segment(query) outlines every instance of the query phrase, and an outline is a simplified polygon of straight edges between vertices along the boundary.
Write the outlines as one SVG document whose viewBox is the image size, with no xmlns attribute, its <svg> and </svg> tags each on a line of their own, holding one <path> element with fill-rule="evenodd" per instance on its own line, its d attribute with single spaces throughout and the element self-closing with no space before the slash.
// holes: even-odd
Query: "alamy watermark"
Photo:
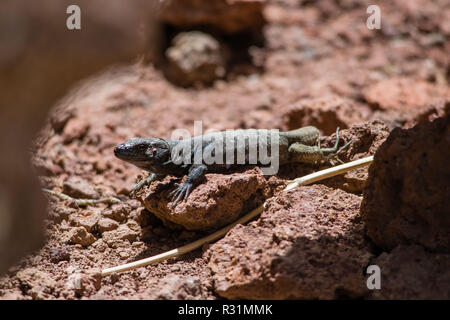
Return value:
<svg viewBox="0 0 450 320">
<path fill-rule="evenodd" d="M 381 10 L 379 6 L 377 5 L 369 5 L 367 8 L 366 13 L 371 15 L 367 18 L 366 23 L 366 25 L 369 30 L 377 29 L 381 29 Z"/>
<path fill-rule="evenodd" d="M 371 290 L 377 289 L 377 290 L 381 289 L 381 270 L 379 266 L 377 265 L 369 265 L 366 270 L 366 274 L 370 274 L 370 275 L 367 279 L 366 284 L 368 289 Z"/>
<path fill-rule="evenodd" d="M 69 266 L 66 270 L 66 271 L 69 275 L 65 284 L 66 288 L 72 290 L 77 290 L 81 289 L 82 275 L 81 270 L 77 267 L 73 266 Z"/>
<path fill-rule="evenodd" d="M 66 19 L 66 25 L 69 30 L 81 30 L 81 8 L 77 5 L 71 5 L 67 7 L 66 13 L 71 15 Z"/>
<path fill-rule="evenodd" d="M 81 10 L 80 6 L 76 5 L 69 5 L 66 10 L 66 13 L 70 15 L 66 20 L 66 25 L 69 30 L 81 30 Z M 366 21 L 366 25 L 369 30 L 381 29 L 381 8 L 377 5 L 369 5 L 366 10 L 366 13 L 370 15 Z"/>
</svg>

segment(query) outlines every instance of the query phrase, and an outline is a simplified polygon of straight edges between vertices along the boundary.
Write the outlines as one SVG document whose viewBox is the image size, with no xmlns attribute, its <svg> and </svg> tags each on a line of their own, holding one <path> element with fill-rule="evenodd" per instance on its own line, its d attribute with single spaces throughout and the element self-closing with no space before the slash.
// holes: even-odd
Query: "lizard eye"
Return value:
<svg viewBox="0 0 450 320">
<path fill-rule="evenodd" d="M 146 153 L 147 155 L 151 156 L 155 155 L 156 151 L 157 153 L 157 148 L 153 147 L 151 149 L 150 147 Z"/>
</svg>

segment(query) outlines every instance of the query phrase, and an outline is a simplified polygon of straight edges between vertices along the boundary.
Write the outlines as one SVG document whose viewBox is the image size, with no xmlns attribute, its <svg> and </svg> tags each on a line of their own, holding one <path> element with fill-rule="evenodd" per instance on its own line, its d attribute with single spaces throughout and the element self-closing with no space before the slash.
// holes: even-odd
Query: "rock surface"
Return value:
<svg viewBox="0 0 450 320">
<path fill-rule="evenodd" d="M 450 168 L 448 161 L 450 154 L 450 115 L 432 121 L 421 123 L 411 129 L 394 129 L 376 153 L 374 162 L 369 169 L 369 176 L 364 193 L 364 197 L 361 207 L 361 213 L 363 220 L 367 227 L 367 234 L 377 245 L 386 250 L 390 250 L 401 244 L 419 244 L 432 251 L 450 253 L 450 190 L 448 186 L 450 179 Z"/>
<path fill-rule="evenodd" d="M 235 228 L 208 250 L 210 267 L 213 274 L 215 292 L 221 296 L 230 299 L 329 299 L 361 296 L 367 290 L 363 272 L 372 255 L 364 238 L 363 226 L 358 213 L 359 209 L 360 197 L 338 190 L 333 190 L 322 185 L 314 185 L 289 191 L 272 198 L 259 219 L 245 226 L 240 225 Z"/>
<path fill-rule="evenodd" d="M 418 118 L 422 115 L 428 113 L 429 106 L 438 103 L 443 100 L 450 99 L 450 90 L 448 86 L 444 85 L 438 85 L 423 81 L 416 81 L 412 79 L 399 77 L 397 78 L 392 78 L 378 82 L 366 88 L 363 92 L 364 99 L 375 109 L 381 109 L 387 112 L 388 116 L 383 116 L 388 120 L 389 118 L 394 119 L 397 124 L 404 124 Z"/>
<path fill-rule="evenodd" d="M 265 199 L 271 195 L 276 184 L 276 179 L 263 176 L 259 168 L 256 168 L 245 171 L 227 175 L 215 174 L 206 174 L 206 181 L 195 188 L 187 200 L 179 203 L 176 207 L 172 208 L 169 195 L 174 186 L 166 182 L 155 184 L 154 191 L 149 193 L 144 202 L 146 209 L 162 220 L 170 225 L 176 224 L 182 226 L 188 230 L 204 230 L 217 228 L 233 222 L 241 215 L 263 203 Z"/>
<path fill-rule="evenodd" d="M 373 155 L 379 147 L 385 140 L 389 134 L 389 130 L 385 124 L 379 121 L 373 121 L 351 126 L 349 129 L 340 131 L 339 136 L 344 142 L 352 141 L 348 148 L 344 149 L 339 155 L 339 159 L 344 162 L 352 161 Z M 349 171 L 344 174 L 322 181 L 325 185 L 340 188 L 348 192 L 361 194 L 366 184 L 368 177 L 368 167 L 363 167 Z M 322 143 L 323 146 L 333 146 L 336 138 L 334 134 L 326 138 Z"/>
<path fill-rule="evenodd" d="M 169 275 L 161 280 L 160 287 L 156 296 L 157 299 L 166 300 L 189 300 L 204 299 L 202 292 L 203 288 L 199 277 L 184 277 L 177 275 Z"/>
<path fill-rule="evenodd" d="M 116 242 L 126 240 L 133 242 L 139 237 L 140 233 L 140 229 L 136 222 L 131 221 L 126 224 L 120 225 L 116 230 L 108 231 L 103 232 L 102 238 L 107 244 L 111 246 L 115 244 Z"/>
<path fill-rule="evenodd" d="M 379 108 L 387 110 L 394 110 L 408 114 L 408 110 L 413 109 L 413 112 L 431 102 L 434 100 L 445 98 L 450 98 L 450 90 L 445 86 L 439 86 L 423 81 L 416 81 L 406 78 L 393 78 L 376 83 L 368 88 L 363 92 L 364 97 L 370 104 L 374 104 Z"/>
<path fill-rule="evenodd" d="M 168 65 L 166 71 L 167 76 L 175 83 L 184 86 L 199 84 L 208 84 L 215 80 L 223 77 L 226 71 L 227 57 L 227 53 L 222 44 L 211 35 L 198 31 L 192 31 L 190 32 L 183 32 L 179 34 L 172 40 L 172 44 L 166 51 L 166 57 L 168 61 Z"/>
<path fill-rule="evenodd" d="M 314 99 L 305 99 L 293 104 L 290 104 L 282 110 L 284 124 L 287 130 L 293 130 L 301 127 L 310 125 L 315 126 L 321 129 L 323 134 L 330 135 L 334 133 L 337 126 L 344 130 L 355 124 L 360 123 L 362 119 L 367 118 L 366 114 L 352 102 L 336 96 L 330 96 Z"/>
<path fill-rule="evenodd" d="M 91 199 L 95 199 L 99 197 L 97 191 L 85 180 L 77 176 L 73 176 L 64 182 L 63 187 L 63 193 L 64 193 L 74 198 Z"/>
<path fill-rule="evenodd" d="M 17 273 L 17 277 L 23 290 L 29 292 L 33 299 L 38 300 L 43 300 L 49 298 L 55 286 L 56 282 L 48 276 L 48 274 L 36 268 L 28 268 Z"/>
<path fill-rule="evenodd" d="M 83 82 L 78 93 L 66 95 L 63 106 L 54 111 L 31 153 L 41 185 L 27 190 L 30 174 L 13 151 L 32 136 L 24 130 L 34 124 L 40 126 L 36 114 L 24 104 L 26 112 L 16 115 L 29 117 L 30 122 L 17 123 L 0 109 L 0 144 L 9 156 L 0 157 L 0 172 L 7 173 L 8 180 L 0 175 L 0 184 L 13 192 L 0 192 L 0 205 L 12 206 L 16 214 L 11 229 L 1 216 L 0 234 L 26 235 L 20 239 L 37 248 L 34 236 L 26 230 L 46 231 L 47 238 L 42 248 L 25 257 L 0 278 L 0 299 L 146 299 L 187 297 L 191 299 L 221 299 L 212 285 L 213 277 L 207 265 L 211 251 L 196 250 L 179 258 L 103 278 L 99 287 L 97 273 L 86 277 L 86 271 L 95 268 L 107 268 L 149 257 L 186 244 L 204 236 L 204 232 L 175 230 L 166 227 L 137 201 L 129 198 L 130 189 L 143 173 L 137 168 L 116 159 L 112 151 L 115 145 L 135 136 L 170 137 L 174 129 L 185 128 L 192 132 L 194 120 L 203 120 L 203 131 L 245 128 L 285 129 L 287 122 L 283 112 L 292 105 L 306 105 L 308 121 L 316 121 L 329 136 L 323 144 L 334 144 L 334 126 L 344 124 L 349 128 L 341 131 L 343 139 L 358 138 L 366 142 L 356 142 L 341 155 L 343 160 L 359 158 L 373 153 L 385 137 L 385 128 L 372 120 L 383 120 L 391 131 L 394 126 L 410 127 L 444 115 L 449 103 L 436 91 L 440 97 L 403 88 L 404 100 L 412 104 L 398 112 L 368 102 L 364 96 L 365 90 L 394 78 L 407 78 L 411 89 L 449 86 L 450 43 L 441 40 L 449 35 L 449 0 L 424 1 L 377 0 L 382 10 L 382 30 L 368 30 L 365 25 L 368 1 L 325 1 L 268 0 L 263 13 L 267 21 L 262 32 L 263 43 L 250 42 L 242 33 L 232 35 L 209 26 L 188 28 L 213 34 L 233 50 L 229 70 L 224 78 L 214 81 L 211 86 L 183 88 L 174 85 L 153 65 L 142 64 L 120 67 Z M 35 50 L 28 50 L 36 65 L 14 81 L 8 72 L 1 72 L 3 93 L 10 92 L 13 99 L 6 104 L 19 111 L 17 97 L 27 98 L 34 105 L 46 94 L 48 101 L 61 94 L 61 74 L 50 77 L 50 71 L 58 69 L 68 73 L 88 70 L 74 61 L 86 57 L 87 51 L 75 57 L 67 44 L 71 37 L 57 40 L 53 37 L 49 40 L 67 50 L 69 65 L 45 58 Z M 347 281 L 339 288 L 322 288 L 327 279 L 340 278 L 341 259 L 326 260 L 333 246 L 324 245 L 314 253 L 304 254 L 300 266 L 307 265 L 308 277 L 299 277 L 307 290 L 291 290 L 304 296 L 372 298 L 365 288 L 366 274 L 359 268 L 361 277 L 353 282 Z M 37 220 L 27 215 L 40 207 L 30 199 L 41 186 L 58 192 L 70 176 L 82 177 L 103 197 L 116 196 L 123 202 L 112 206 L 80 207 L 49 196 L 48 216 L 43 227 Z M 134 26 L 138 19 L 125 23 L 108 12 L 122 12 L 121 8 L 130 8 L 131 4 L 114 5 L 108 0 L 102 11 L 90 10 L 88 4 L 102 8 L 101 1 L 83 1 L 83 21 L 88 22 L 90 12 L 100 12 L 116 23 L 120 21 L 119 29 L 99 30 L 102 45 L 83 46 L 94 52 L 96 61 L 104 65 L 112 60 L 101 53 L 113 54 L 114 49 L 133 50 L 132 39 L 140 33 L 133 32 L 129 38 L 118 30 Z M 338 177 L 323 182 L 329 195 L 337 193 L 343 195 L 336 205 L 337 209 L 355 205 L 348 197 L 358 199 L 367 173 L 357 171 L 341 182 Z M 417 293 L 429 291 L 427 284 L 445 280 L 431 264 L 424 263 L 421 275 L 386 289 L 411 292 L 410 284 L 417 280 Z M 35 2 L 16 0 L 0 1 L 0 5 L 22 3 L 19 13 L 23 16 L 26 8 L 33 16 L 45 17 L 42 4 L 56 2 L 52 0 Z M 83 227 L 97 241 L 87 246 L 66 241 L 73 227 Z M 322 166 L 299 166 L 285 167 L 282 182 L 315 171 Z M 93 28 L 67 34 L 61 23 L 66 18 L 65 7 L 57 10 L 53 3 L 49 8 L 63 19 L 50 19 L 64 35 L 84 35 Z M 42 281 L 29 282 L 34 288 L 22 286 L 24 276 L 18 272 L 31 268 L 41 271 Z M 0 245 L 18 257 L 24 247 L 7 237 L 0 237 Z M 47 90 L 28 90 L 30 74 L 45 74 L 37 84 L 46 86 Z M 273 263 L 279 274 L 296 274 L 297 264 Z M 184 31 L 182 26 L 167 23 L 162 38 Z M 305 230 L 294 221 L 277 229 L 278 234 L 289 237 L 291 224 L 297 230 Z M 398 258 L 414 265 L 414 255 L 421 256 L 418 251 L 406 251 Z M 387 88 L 378 92 L 377 100 L 389 103 L 392 96 Z M 423 94 L 425 107 L 413 108 L 412 97 Z M 400 264 L 391 259 L 383 264 L 384 271 L 392 265 L 392 277 Z M 246 270 L 245 257 L 256 248 L 252 247 L 235 258 L 244 263 L 241 270 Z M 119 236 L 108 244 L 102 237 L 106 231 Z M 238 226 L 229 235 L 257 226 L 259 220 L 245 227 Z M 0 254 L 0 268 L 11 262 L 3 250 Z M 263 248 L 278 250 L 286 242 L 272 242 Z M 90 219 L 94 210 L 101 217 L 95 226 Z M 250 267 L 267 266 L 264 261 L 249 261 Z M 359 219 L 350 223 L 343 219 L 345 225 L 362 228 Z M 328 224 L 329 228 L 342 226 L 337 218 Z M 318 193 L 309 186 L 304 193 L 313 196 Z M 372 253 L 384 256 L 382 248 L 377 247 Z M 40 23 L 38 31 L 44 35 L 46 25 Z M 167 193 L 174 187 L 163 181 L 161 189 L 167 185 Z M 243 41 L 242 53 L 233 49 Z M 10 52 L 12 46 L 0 51 L 0 56 Z M 135 5 L 138 11 L 145 13 L 144 5 Z M 0 28 L 11 40 L 9 28 Z M 303 203 L 303 198 L 294 198 L 291 202 Z M 122 225 L 126 232 L 113 233 Z M 278 225 L 264 228 L 268 233 Z M 46 110 L 51 102 L 41 102 Z M 211 197 L 221 197 L 220 193 L 210 193 Z M 298 117 L 299 124 L 310 124 Z M 0 23 L 19 20 L 0 19 Z M 285 213 L 288 204 L 278 209 Z M 290 210 L 302 212 L 297 205 Z M 289 257 L 302 253 L 294 250 Z M 163 6 L 170 1 L 156 1 Z M 352 114 L 363 117 L 358 122 Z M 191 279 L 193 287 L 183 282 Z M 68 134 L 74 137 L 63 142 Z M 276 216 L 275 207 L 269 214 Z M 166 294 L 157 296 L 163 288 Z M 106 39 L 105 34 L 117 35 Z M 343 250 L 348 247 L 337 242 Z M 375 256 L 367 264 L 374 263 Z"/>
<path fill-rule="evenodd" d="M 381 289 L 371 291 L 368 297 L 372 299 L 404 299 L 408 300 L 413 299 L 450 299 L 450 254 L 439 254 L 427 252 L 421 246 L 404 246 L 402 245 L 397 247 L 389 253 L 384 253 L 377 257 L 371 264 L 375 264 L 380 267 L 381 275 Z"/>
<path fill-rule="evenodd" d="M 96 241 L 96 238 L 83 227 L 73 227 L 67 234 L 67 238 L 68 242 L 75 244 L 79 244 L 85 247 L 89 246 L 90 245 Z"/>
<path fill-rule="evenodd" d="M 159 15 L 159 20 L 165 23 L 184 28 L 188 28 L 196 26 L 208 26 L 227 33 L 233 33 L 257 29 L 261 28 L 264 22 L 262 11 L 263 5 L 263 1 L 259 0 L 212 0 L 208 1 L 190 0 L 173 0 L 164 5 Z"/>
<path fill-rule="evenodd" d="M 103 233 L 104 232 L 114 230 L 119 226 L 119 223 L 114 220 L 107 218 L 101 218 L 98 222 L 98 228 L 99 232 Z"/>
</svg>

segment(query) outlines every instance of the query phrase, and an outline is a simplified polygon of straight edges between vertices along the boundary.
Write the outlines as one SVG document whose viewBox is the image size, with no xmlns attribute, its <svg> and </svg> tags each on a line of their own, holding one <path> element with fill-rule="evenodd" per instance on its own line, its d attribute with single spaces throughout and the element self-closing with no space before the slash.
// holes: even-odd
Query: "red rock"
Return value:
<svg viewBox="0 0 450 320">
<path fill-rule="evenodd" d="M 64 108 L 60 107 L 55 109 L 52 113 L 50 117 L 50 121 L 51 125 L 55 132 L 60 133 L 62 132 L 69 120 L 75 117 L 75 111 L 67 108 Z"/>
<path fill-rule="evenodd" d="M 340 127 L 341 129 L 345 129 L 356 123 L 362 123 L 361 119 L 367 118 L 367 115 L 362 114 L 359 108 L 357 108 L 351 101 L 335 96 L 329 96 L 324 98 L 314 99 L 308 99 L 302 100 L 292 105 L 289 105 L 281 110 L 285 129 L 288 130 L 293 130 L 305 126 L 316 126 L 326 135 L 331 135 L 336 131 L 336 127 Z"/>
<path fill-rule="evenodd" d="M 101 270 L 96 269 L 84 270 L 86 271 L 78 272 L 74 273 L 68 277 L 66 284 L 67 287 L 75 292 L 77 296 L 82 297 L 80 296 L 88 297 L 96 293 L 101 287 L 101 282 L 102 278 L 101 274 Z"/>
<path fill-rule="evenodd" d="M 378 82 L 364 90 L 364 98 L 371 104 L 373 104 L 382 109 L 390 110 L 391 109 L 397 110 L 405 112 L 410 112 L 427 104 L 436 99 L 444 98 L 450 94 L 450 91 L 445 87 L 437 86 L 428 82 L 411 80 L 407 78 L 392 78 Z"/>
<path fill-rule="evenodd" d="M 340 131 L 339 135 L 343 141 L 353 141 L 349 147 L 345 149 L 339 154 L 339 158 L 344 162 L 347 162 L 374 155 L 376 151 L 385 140 L 389 134 L 389 130 L 385 124 L 379 121 L 372 121 L 357 125 L 353 125 L 348 129 Z M 344 174 L 322 181 L 328 186 L 337 187 L 349 192 L 362 194 L 368 178 L 368 167 L 364 167 L 349 171 Z M 335 141 L 335 134 L 325 138 L 322 145 L 330 147 L 334 145 Z"/>
<path fill-rule="evenodd" d="M 363 226 L 358 216 L 360 197 L 320 185 L 315 185 L 296 189 L 281 193 L 268 201 L 267 206 L 259 219 L 245 226 L 239 225 L 229 232 L 226 237 L 211 246 L 207 253 L 209 257 L 209 266 L 213 273 L 215 292 L 222 297 L 229 299 L 331 299 L 347 297 L 355 298 L 363 296 L 367 290 L 363 273 L 372 255 L 364 238 Z"/>
<path fill-rule="evenodd" d="M 114 230 L 118 228 L 119 224 L 117 221 L 107 218 L 101 218 L 98 222 L 98 229 L 101 233 L 105 233 L 103 232 Z"/>
<path fill-rule="evenodd" d="M 140 233 L 135 226 L 131 228 L 127 225 L 125 224 L 121 224 L 116 230 L 108 231 L 104 232 L 102 235 L 102 239 L 110 246 L 114 244 L 115 242 L 120 241 L 127 240 L 130 242 L 134 242 L 140 235 Z"/>
<path fill-rule="evenodd" d="M 262 13 L 263 1 L 259 0 L 212 0 L 208 1 L 188 0 L 173 0 L 163 5 L 159 17 L 159 21 L 183 28 L 187 28 L 195 26 L 209 26 L 227 33 L 231 33 L 250 30 L 259 30 L 262 26 L 264 22 Z"/>
<path fill-rule="evenodd" d="M 447 162 L 450 157 L 450 115 L 430 122 L 421 123 L 411 129 L 394 129 L 376 153 L 374 163 L 370 166 L 368 179 L 361 208 L 361 214 L 367 229 L 367 234 L 377 245 L 386 250 L 390 250 L 401 244 L 419 244 L 433 251 L 450 253 L 450 190 L 448 186 L 450 179 L 450 167 Z"/>
<path fill-rule="evenodd" d="M 101 174 L 105 171 L 111 168 L 111 164 L 110 162 L 100 158 L 96 160 L 93 165 L 96 172 L 100 174 Z"/>
<path fill-rule="evenodd" d="M 61 167 L 55 164 L 50 161 L 41 159 L 35 159 L 33 163 L 33 166 L 38 176 L 55 176 L 61 174 L 63 171 Z"/>
<path fill-rule="evenodd" d="M 70 215 L 69 220 L 72 225 L 84 227 L 88 232 L 91 232 L 96 227 L 98 222 L 100 218 L 100 216 L 97 212 L 93 211 L 88 211 L 72 215 Z"/>
<path fill-rule="evenodd" d="M 42 300 L 50 298 L 53 290 L 57 283 L 52 279 L 51 275 L 36 268 L 29 268 L 19 271 L 16 275 L 21 285 L 23 291 L 27 292 L 34 300 Z"/>
<path fill-rule="evenodd" d="M 89 295 L 97 291 L 101 288 L 102 277 L 101 274 L 101 270 L 97 269 L 91 269 L 84 272 L 83 271 L 82 282 L 81 281 L 82 285 L 83 294 L 85 295 Z"/>
<path fill-rule="evenodd" d="M 79 244 L 85 247 L 89 246 L 90 245 L 96 241 L 96 238 L 83 227 L 75 227 L 71 229 L 70 230 L 66 236 L 68 240 L 68 241 L 75 244 Z"/>
<path fill-rule="evenodd" d="M 119 222 L 122 222 L 127 219 L 130 214 L 132 210 L 131 205 L 125 202 L 120 202 L 122 203 L 112 205 L 112 206 L 107 208 L 102 212 L 102 216 L 108 218 L 115 220 Z"/>
<path fill-rule="evenodd" d="M 25 296 L 23 295 L 21 291 L 5 291 L 7 292 L 2 292 L 0 296 L 0 300 L 25 300 Z"/>
<path fill-rule="evenodd" d="M 169 275 L 162 279 L 159 285 L 155 298 L 165 300 L 191 300 L 204 299 L 202 293 L 202 285 L 199 277 L 188 277 L 176 275 Z M 153 294 L 149 294 L 154 297 L 154 292 Z"/>
<path fill-rule="evenodd" d="M 269 196 L 271 192 L 268 182 L 265 177 L 261 174 L 259 169 L 255 168 L 241 173 L 235 173 L 226 175 L 216 174 L 206 174 L 206 181 L 194 189 L 186 201 L 178 203 L 176 207 L 172 209 L 169 194 L 172 188 L 167 188 L 167 184 L 159 183 L 156 190 L 148 195 L 144 202 L 146 209 L 171 226 L 176 225 L 180 225 L 189 230 L 200 230 L 216 228 L 223 226 L 234 221 L 241 215 L 254 208 L 263 202 L 265 198 Z"/>
<path fill-rule="evenodd" d="M 63 193 L 64 193 L 76 199 L 95 199 L 99 198 L 99 195 L 92 185 L 91 185 L 85 180 L 77 176 L 71 176 L 64 182 L 63 187 Z"/>
<path fill-rule="evenodd" d="M 132 218 L 142 227 L 146 227 L 152 224 L 152 217 L 154 221 L 155 220 L 157 219 L 149 212 L 144 208 L 140 208 L 142 209 L 134 210 L 132 213 Z"/>
<path fill-rule="evenodd" d="M 70 247 L 66 246 L 58 246 L 60 247 L 55 247 L 50 249 L 50 258 L 52 262 L 57 263 L 61 261 L 69 261 L 70 259 Z"/>
<path fill-rule="evenodd" d="M 445 116 L 446 114 L 450 114 L 450 99 L 442 99 L 437 101 L 425 106 L 425 107 L 420 109 L 419 113 L 412 119 L 407 122 L 404 126 L 406 128 L 410 128 L 418 123 L 423 122 L 429 122 L 441 117 Z"/>
<path fill-rule="evenodd" d="M 172 41 L 172 45 L 166 50 L 166 56 L 168 61 L 168 65 L 166 71 L 166 75 L 174 82 L 180 85 L 185 86 L 191 85 L 199 83 L 204 84 L 209 84 L 215 80 L 223 77 L 226 71 L 227 55 L 223 45 L 211 35 L 197 31 L 179 33 Z"/>
<path fill-rule="evenodd" d="M 50 211 L 48 217 L 55 221 L 59 222 L 66 219 L 77 212 L 77 210 L 73 208 L 68 207 L 64 207 L 55 205 L 50 207 Z"/>
<path fill-rule="evenodd" d="M 450 292 L 449 288 L 450 280 L 450 254 L 439 254 L 427 252 L 421 246 L 404 246 L 402 245 L 397 247 L 389 253 L 383 253 L 371 262 L 371 264 L 378 265 L 381 271 L 381 290 L 371 290 L 368 296 L 371 299 L 402 299 L 406 300 L 417 299 L 450 299 Z"/>
<path fill-rule="evenodd" d="M 450 89 L 446 86 L 441 86 L 423 81 L 418 81 L 407 78 L 390 78 L 376 83 L 364 89 L 363 94 L 365 100 L 376 109 L 381 109 L 389 113 L 385 117 L 402 124 L 423 114 L 430 104 L 437 103 L 441 100 L 450 98 Z"/>
<path fill-rule="evenodd" d="M 78 118 L 72 118 L 67 124 L 64 129 L 63 134 L 63 141 L 67 144 L 72 142 L 72 141 L 81 139 L 86 136 L 90 128 L 90 124 L 88 122 L 87 124 L 85 120 Z"/>
</svg>

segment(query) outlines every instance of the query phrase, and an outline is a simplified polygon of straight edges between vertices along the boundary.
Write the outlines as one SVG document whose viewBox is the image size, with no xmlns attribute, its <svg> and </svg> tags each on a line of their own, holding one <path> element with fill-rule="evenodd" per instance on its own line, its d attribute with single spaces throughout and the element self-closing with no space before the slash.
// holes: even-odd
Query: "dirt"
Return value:
<svg viewBox="0 0 450 320">
<path fill-rule="evenodd" d="M 364 169 L 272 198 L 262 216 L 249 224 L 236 226 L 224 239 L 175 259 L 102 278 L 99 270 L 155 255 L 188 243 L 209 233 L 210 220 L 190 214 L 200 207 L 206 215 L 211 214 L 223 224 L 256 206 L 290 179 L 315 171 L 324 166 L 288 166 L 268 181 L 251 168 L 247 175 L 208 175 L 206 184 L 194 191 L 192 199 L 175 210 L 188 212 L 190 231 L 156 218 L 168 214 L 157 188 L 171 188 L 171 177 L 148 189 L 147 211 L 139 201 L 130 199 L 128 193 L 144 172 L 113 157 L 113 147 L 135 136 L 169 137 L 174 129 L 184 128 L 193 134 L 193 121 L 202 120 L 203 131 L 249 128 L 289 130 L 306 125 L 316 125 L 323 133 L 325 146 L 333 144 L 336 126 L 342 128 L 342 139 L 358 138 L 341 157 L 346 161 L 374 154 L 394 127 L 408 128 L 444 115 L 449 96 L 450 62 L 449 1 L 378 1 L 382 12 L 382 30 L 366 29 L 366 9 L 370 1 L 331 1 L 274 0 L 264 2 L 265 25 L 256 19 L 264 43 L 246 48 L 250 60 L 229 61 L 226 75 L 209 86 L 180 87 L 166 79 L 164 69 L 143 62 L 112 69 L 83 82 L 82 86 L 51 113 L 36 142 L 32 157 L 42 187 L 77 197 L 96 199 L 115 196 L 121 200 L 119 204 L 82 207 L 50 196 L 45 224 L 46 240 L 41 249 L 23 259 L 0 278 L 0 299 L 132 299 L 319 298 L 448 298 L 448 255 L 423 251 L 422 246 L 384 248 L 368 236 L 359 212 L 369 173 Z M 387 269 L 394 285 L 386 293 L 372 294 L 365 285 L 365 267 L 377 261 Z M 436 292 L 425 283 L 423 289 L 407 289 L 416 284 L 409 278 L 398 282 L 394 270 L 413 270 L 414 265 L 426 283 L 443 283 Z M 235 45 L 232 33 L 220 38 L 232 49 Z M 176 25 L 174 30 L 189 31 L 194 28 Z M 418 262 L 413 258 L 419 250 L 424 259 Z M 435 255 L 440 264 L 424 261 Z M 240 26 L 238 18 L 229 28 Z M 437 269 L 447 273 L 433 275 Z M 175 215 L 171 222 L 180 222 Z"/>
</svg>

